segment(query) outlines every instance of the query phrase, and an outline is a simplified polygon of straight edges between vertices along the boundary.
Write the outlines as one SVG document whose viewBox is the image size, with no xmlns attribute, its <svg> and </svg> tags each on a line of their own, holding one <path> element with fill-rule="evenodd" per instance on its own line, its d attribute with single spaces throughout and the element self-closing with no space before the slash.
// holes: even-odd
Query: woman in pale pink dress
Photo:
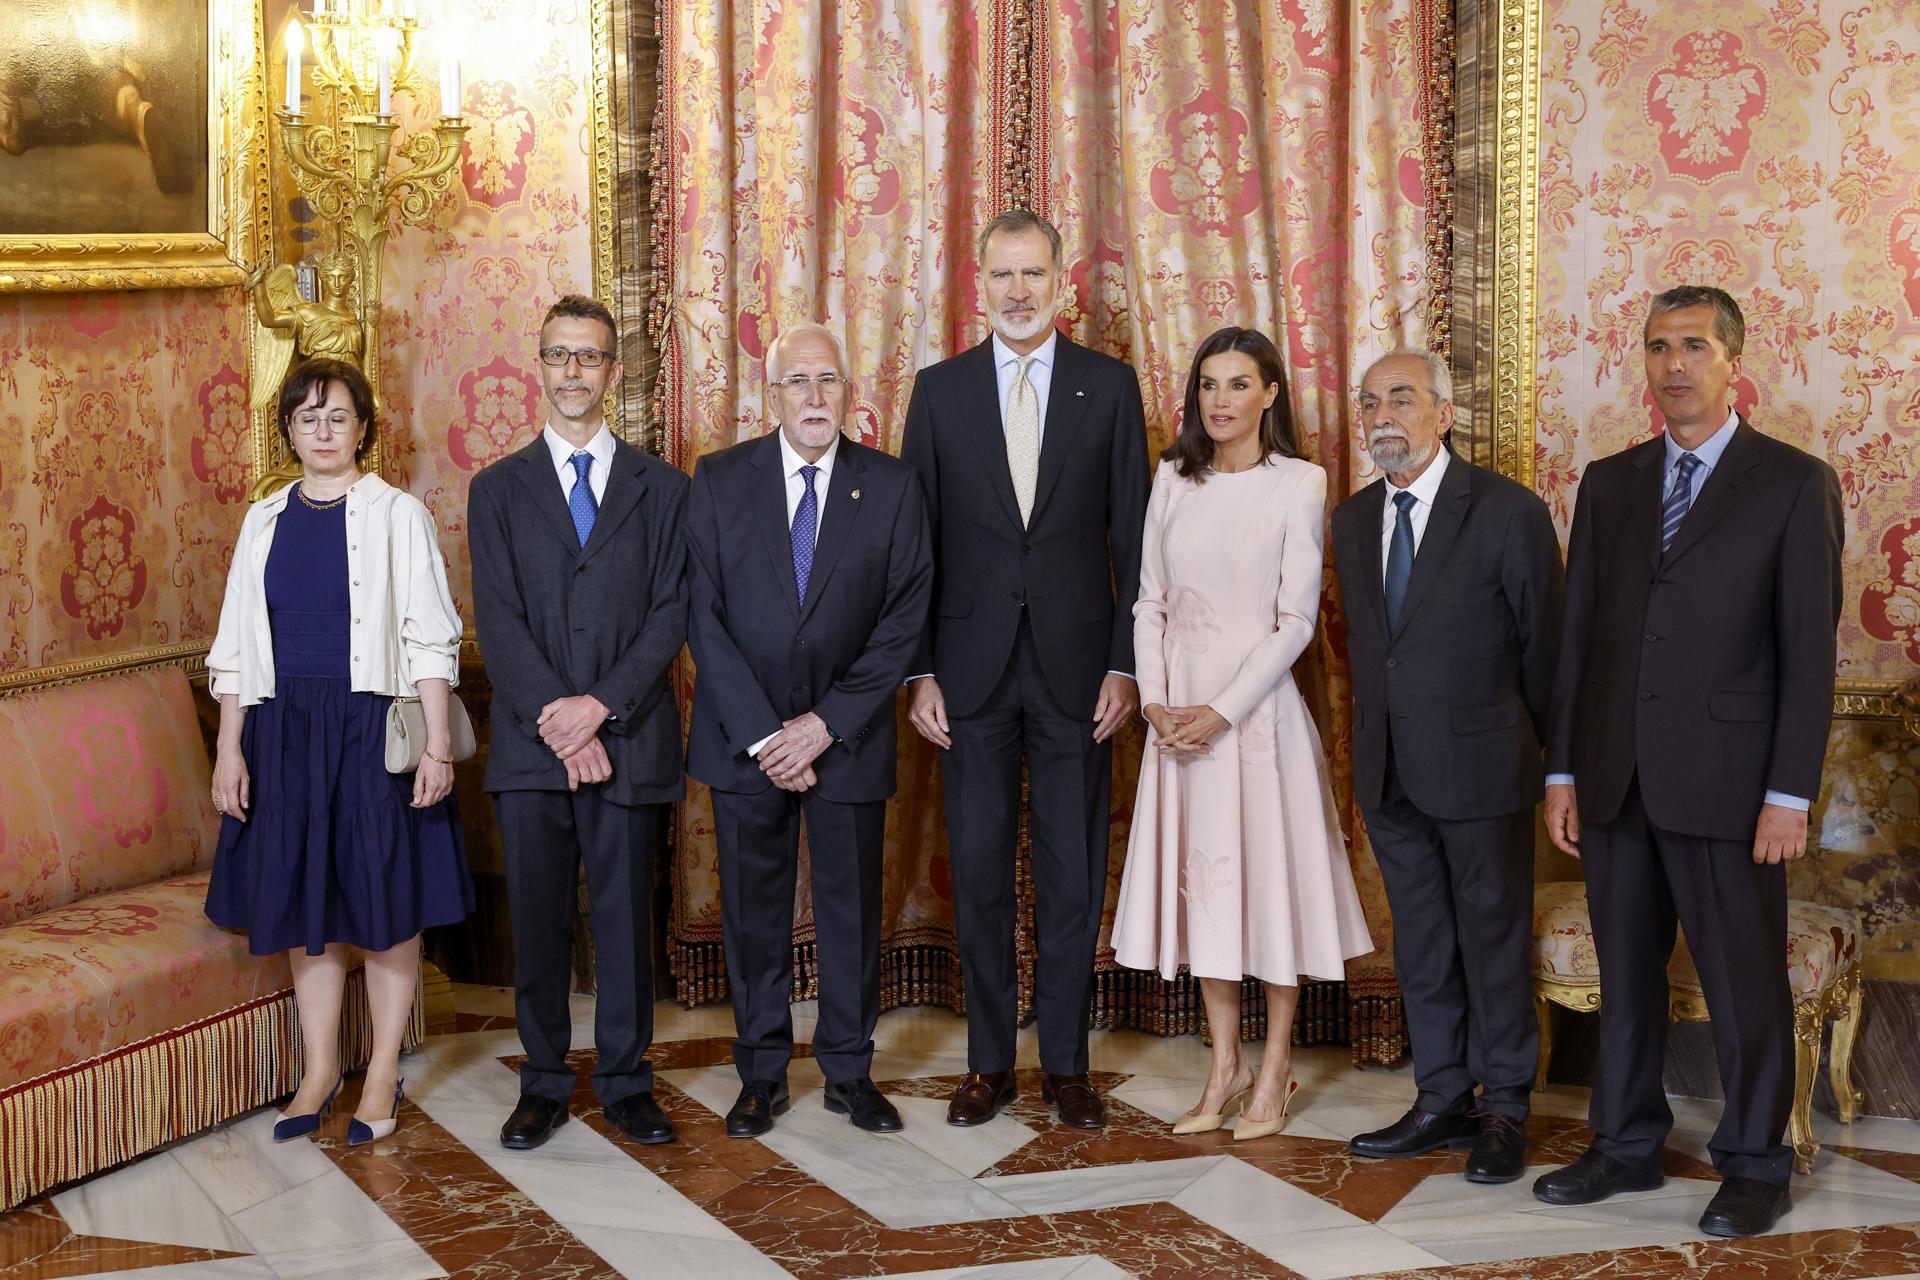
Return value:
<svg viewBox="0 0 1920 1280">
<path fill-rule="evenodd" d="M 1226 327 L 1204 341 L 1190 371 L 1180 434 L 1162 456 L 1147 514 L 1134 636 L 1140 697 L 1150 724 L 1113 936 L 1118 962 L 1173 978 L 1183 963 L 1198 978 L 1214 1043 L 1206 1091 L 1175 1133 L 1221 1128 L 1235 1100 L 1244 1098 L 1235 1138 L 1261 1137 L 1282 1128 L 1294 1087 L 1289 1049 L 1301 976 L 1341 979 L 1345 960 L 1373 949 L 1345 852 L 1318 734 L 1290 671 L 1315 634 L 1322 580 L 1326 474 L 1301 456 L 1275 345 L 1257 331 Z M 1243 1058 L 1239 1030 L 1242 975 L 1257 976 L 1266 986 L 1269 1037 L 1257 1077 Z"/>
</svg>

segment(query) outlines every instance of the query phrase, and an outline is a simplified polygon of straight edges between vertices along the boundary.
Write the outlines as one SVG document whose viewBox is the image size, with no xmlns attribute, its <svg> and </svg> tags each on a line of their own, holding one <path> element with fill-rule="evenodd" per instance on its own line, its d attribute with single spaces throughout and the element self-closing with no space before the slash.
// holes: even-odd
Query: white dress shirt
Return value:
<svg viewBox="0 0 1920 1280">
<path fill-rule="evenodd" d="M 810 464 L 793 448 L 784 430 L 778 430 L 779 444 L 785 481 L 787 521 L 790 531 L 805 489 L 805 480 L 801 473 L 802 466 L 812 465 L 820 469 L 814 478 L 817 511 L 814 533 L 816 545 L 825 510 L 828 486 L 841 437 L 837 436 L 818 460 Z M 750 745 L 746 751 L 754 759 L 773 737 L 777 736 L 777 731 Z"/>
<path fill-rule="evenodd" d="M 596 509 L 603 503 L 614 452 L 614 437 L 604 422 L 583 449 L 577 449 L 556 431 L 550 422 L 543 427 L 542 438 L 551 453 L 556 473 L 565 497 L 570 498 L 578 474 L 570 459 L 577 452 L 589 453 L 593 459 L 588 478 Z"/>
<path fill-rule="evenodd" d="M 1729 408 L 1728 416 L 1720 428 L 1693 450 L 1685 450 L 1668 431 L 1664 436 L 1664 457 L 1661 493 L 1663 509 L 1681 458 L 1690 451 L 1699 462 L 1692 475 L 1692 502 L 1697 502 L 1709 477 L 1724 454 L 1738 425 L 1738 413 Z M 1762 797 L 1765 804 L 1805 811 L 1810 810 L 1810 799 L 1770 790 Z M 1546 779 L 1547 785 L 1576 785 L 1573 774 L 1551 774 Z"/>
<path fill-rule="evenodd" d="M 1418 552 L 1437 492 L 1450 461 L 1449 451 L 1444 444 L 1437 444 L 1435 457 L 1416 480 L 1404 490 L 1394 485 L 1390 479 L 1384 481 L 1386 487 L 1381 542 L 1384 587 L 1385 567 L 1390 557 L 1392 539 L 1397 523 L 1398 507 L 1394 499 L 1399 492 L 1410 492 L 1416 500 L 1409 514 L 1414 553 Z"/>
<path fill-rule="evenodd" d="M 1038 442 L 1043 444 L 1052 371 L 1058 344 L 1058 330 L 1053 328 L 1041 346 L 1029 353 L 1033 362 L 1028 366 L 1027 379 L 1035 394 L 1038 408 Z M 1003 431 L 1012 390 L 1018 371 L 1018 362 L 1022 357 L 1005 344 L 998 333 L 994 332 L 990 338 L 994 358 Z"/>
</svg>

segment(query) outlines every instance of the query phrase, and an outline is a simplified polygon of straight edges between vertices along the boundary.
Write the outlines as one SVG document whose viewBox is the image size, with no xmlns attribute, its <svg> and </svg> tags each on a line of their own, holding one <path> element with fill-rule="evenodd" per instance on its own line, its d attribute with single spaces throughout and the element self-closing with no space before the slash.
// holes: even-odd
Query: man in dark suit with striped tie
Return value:
<svg viewBox="0 0 1920 1280">
<path fill-rule="evenodd" d="M 571 1039 L 572 933 L 578 875 L 584 869 L 595 948 L 595 1090 L 611 1123 L 639 1143 L 665 1143 L 675 1138 L 672 1122 L 653 1101 L 650 1064 L 653 987 L 649 925 L 654 861 L 663 837 L 666 807 L 686 791 L 678 711 L 667 677 L 686 636 L 684 511 L 689 482 L 681 471 L 615 438 L 603 418 L 603 397 L 622 375 L 613 316 L 595 300 L 571 294 L 553 305 L 541 329 L 538 370 L 553 413 L 533 442 L 475 475 L 468 500 L 476 628 L 493 691 L 485 787 L 493 793 L 503 841 L 514 942 L 516 1022 L 525 1053 L 520 1102 L 501 1130 L 504 1147 L 537 1148 L 565 1119 L 576 1076 L 565 1060 Z"/>
<path fill-rule="evenodd" d="M 1583 862 L 1601 979 L 1601 1032 L 1589 1115 L 1595 1142 L 1575 1164 L 1540 1177 L 1534 1193 L 1549 1204 L 1583 1204 L 1662 1182 L 1662 1144 L 1673 1120 L 1661 1086 L 1669 991 L 1665 975 L 1677 923 L 1684 929 L 1706 998 L 1726 1104 L 1709 1149 L 1723 1182 L 1699 1222 L 1704 1233 L 1737 1237 L 1767 1233 L 1787 1207 L 1793 1153 L 1781 1141 L 1794 1087 L 1793 1013 L 1787 980 L 1785 862 L 1804 854 L 1830 726 L 1841 587 L 1842 507 L 1837 478 L 1827 463 L 1754 430 L 1729 404 L 1744 345 L 1744 319 L 1734 298 L 1716 287 L 1684 286 L 1654 295 L 1643 334 L 1646 381 L 1666 427 L 1650 441 L 1590 465 L 1581 484 L 1569 544 L 1567 602 L 1548 749 L 1547 824 L 1555 844 Z"/>
<path fill-rule="evenodd" d="M 737 1034 L 732 1055 L 743 1086 L 725 1121 L 730 1138 L 763 1135 L 789 1104 L 787 1072 L 794 1045 L 791 1014 L 793 908 L 802 819 L 808 835 L 819 976 L 819 1017 L 811 1049 L 825 1080 L 824 1106 L 865 1131 L 898 1131 L 901 1117 L 869 1077 L 878 1004 L 884 823 L 896 779 L 896 700 L 926 624 L 933 575 L 922 487 L 913 468 L 840 432 L 854 399 L 843 348 L 834 333 L 815 323 L 787 328 L 769 351 L 767 395 L 779 429 L 699 460 L 688 510 L 691 612 L 689 643 L 697 671 L 689 735 L 689 770 L 711 788 L 720 876 L 723 933 Z"/>
</svg>

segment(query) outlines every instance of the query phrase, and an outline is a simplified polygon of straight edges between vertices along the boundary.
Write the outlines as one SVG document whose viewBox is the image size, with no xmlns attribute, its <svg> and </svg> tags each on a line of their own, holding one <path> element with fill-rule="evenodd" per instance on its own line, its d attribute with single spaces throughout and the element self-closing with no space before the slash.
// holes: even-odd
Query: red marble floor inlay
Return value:
<svg viewBox="0 0 1920 1280">
<path fill-rule="evenodd" d="M 44 1195 L 0 1217 L 0 1275 L 12 1280 L 44 1280 L 245 1256 L 237 1252 L 80 1235 L 76 1235 Z"/>
</svg>

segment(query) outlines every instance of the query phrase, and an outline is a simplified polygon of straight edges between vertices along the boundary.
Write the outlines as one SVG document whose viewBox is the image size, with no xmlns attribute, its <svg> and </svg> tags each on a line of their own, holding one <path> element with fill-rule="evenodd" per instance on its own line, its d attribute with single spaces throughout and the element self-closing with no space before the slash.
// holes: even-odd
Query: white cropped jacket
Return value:
<svg viewBox="0 0 1920 1280">
<path fill-rule="evenodd" d="M 437 677 L 456 685 L 462 625 L 452 602 L 433 518 L 420 500 L 368 474 L 349 487 L 345 515 L 350 603 L 350 685 L 353 690 L 388 696 L 417 696 L 416 681 Z M 244 519 L 228 575 L 217 632 L 207 660 L 213 695 L 237 694 L 243 708 L 273 697 L 275 686 L 273 648 L 263 577 L 277 522 L 293 491 L 291 484 L 252 505 Z"/>
</svg>

